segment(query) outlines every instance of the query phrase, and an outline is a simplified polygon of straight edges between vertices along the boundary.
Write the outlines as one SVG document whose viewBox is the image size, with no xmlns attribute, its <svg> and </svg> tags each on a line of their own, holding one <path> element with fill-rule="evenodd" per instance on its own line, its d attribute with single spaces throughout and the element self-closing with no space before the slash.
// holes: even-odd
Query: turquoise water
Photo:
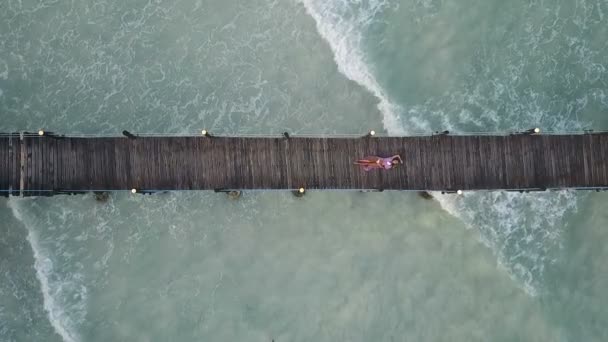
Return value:
<svg viewBox="0 0 608 342">
<path fill-rule="evenodd" d="M 607 233 L 606 193 L 555 192 L 528 194 L 496 192 L 436 196 L 427 201 L 412 193 L 311 192 L 301 199 L 283 192 L 247 192 L 238 200 L 206 192 L 169 193 L 147 196 L 116 193 L 106 202 L 97 202 L 93 195 L 0 199 L 0 341 L 337 341 L 605 341 L 608 337 Z M 222 133 L 358 133 L 373 129 L 395 135 L 448 129 L 461 132 L 518 130 L 537 126 L 547 130 L 607 129 L 608 1 L 534 1 L 370 0 L 138 1 L 124 2 L 109 0 L 94 2 L 8 0 L 0 5 L 0 131 L 45 129 L 65 133 L 113 133 L 127 129 L 138 132 L 177 133 L 196 132 L 203 128 Z"/>
</svg>

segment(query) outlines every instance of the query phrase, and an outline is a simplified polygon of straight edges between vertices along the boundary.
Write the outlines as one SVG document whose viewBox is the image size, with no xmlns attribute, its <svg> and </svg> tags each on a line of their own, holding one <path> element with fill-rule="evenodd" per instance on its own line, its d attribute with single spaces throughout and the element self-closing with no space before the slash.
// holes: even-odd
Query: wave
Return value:
<svg viewBox="0 0 608 342">
<path fill-rule="evenodd" d="M 578 202 L 574 191 L 545 192 L 524 194 L 500 191 L 486 193 L 474 192 L 466 192 L 461 196 L 434 194 L 445 211 L 462 220 L 466 225 L 479 231 L 481 241 L 493 251 L 498 261 L 529 295 L 536 296 L 542 289 L 545 266 L 556 262 L 552 253 L 561 248 L 563 230 L 561 220 L 567 213 L 576 211 Z"/>
<path fill-rule="evenodd" d="M 496 191 L 487 193 L 466 193 L 462 196 L 434 194 L 443 209 L 464 222 L 466 226 L 478 230 L 480 241 L 492 250 L 499 263 L 524 291 L 532 296 L 536 296 L 542 287 L 545 264 L 552 263 L 551 253 L 561 247 L 561 234 L 560 221 L 567 212 L 576 210 L 577 202 L 575 193 L 571 192 L 521 194 Z M 366 59 L 363 47 L 363 41 L 366 29 L 381 12 L 390 8 L 390 3 L 382 0 L 333 0 L 301 0 L 307 12 L 315 21 L 318 32 L 329 44 L 340 72 L 369 91 L 379 99 L 378 107 L 383 116 L 384 129 L 391 135 L 403 135 L 408 133 L 403 120 L 417 130 L 431 131 L 431 126 L 439 124 L 442 129 L 454 129 L 464 122 L 453 123 L 441 108 L 426 106 L 413 106 L 406 111 L 402 106 L 391 101 L 373 74 L 371 64 Z M 465 112 L 460 112 L 459 119 L 465 119 L 469 125 L 481 126 L 497 122 L 495 111 L 488 104 L 481 120 L 476 120 Z M 526 121 L 518 118 L 505 124 L 512 127 Z M 528 122 L 533 122 L 542 116 L 535 112 Z M 457 96 L 470 99 L 471 95 L 465 92 Z M 505 129 L 504 122 L 499 126 L 491 127 Z"/>
<path fill-rule="evenodd" d="M 63 278 L 57 275 L 54 265 L 49 253 L 44 247 L 37 232 L 24 219 L 20 205 L 24 200 L 11 197 L 7 203 L 15 218 L 23 224 L 27 230 L 27 239 L 32 249 L 35 262 L 34 266 L 37 278 L 40 283 L 44 308 L 47 313 L 49 321 L 54 329 L 62 338 L 66 342 L 77 342 L 81 340 L 76 330 L 76 325 L 81 322 L 86 312 L 85 305 L 87 294 L 86 287 L 80 284 L 78 275 L 67 278 Z M 69 303 L 69 299 L 77 298 L 77 303 Z"/>
<path fill-rule="evenodd" d="M 364 87 L 379 99 L 378 108 L 383 115 L 383 123 L 389 134 L 402 135 L 406 133 L 398 114 L 403 110 L 397 105 L 391 102 L 383 89 L 378 83 L 369 67 L 362 50 L 363 32 L 360 28 L 365 28 L 372 23 L 375 16 L 389 6 L 388 2 L 383 0 L 352 1 L 359 6 L 349 7 L 347 1 L 301 0 L 307 12 L 315 21 L 318 32 L 329 44 L 339 71 L 349 79 Z"/>
</svg>

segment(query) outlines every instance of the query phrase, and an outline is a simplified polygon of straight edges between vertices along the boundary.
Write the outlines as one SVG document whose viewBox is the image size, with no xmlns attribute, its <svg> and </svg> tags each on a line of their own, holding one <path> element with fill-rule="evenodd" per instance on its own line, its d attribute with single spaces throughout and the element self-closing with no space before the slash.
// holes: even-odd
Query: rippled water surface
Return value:
<svg viewBox="0 0 608 342">
<path fill-rule="evenodd" d="M 0 335 L 1 341 L 339 341 L 607 341 L 608 303 L 606 268 L 608 237 L 605 194 L 561 191 L 530 194 L 496 192 L 466 193 L 462 196 L 435 194 L 435 200 L 425 200 L 412 193 L 310 192 L 302 199 L 280 192 L 246 192 L 238 201 L 207 192 L 171 193 L 142 197 L 118 192 L 103 204 L 91 195 L 0 199 Z M 138 132 L 183 133 L 205 129 L 226 133 L 358 133 L 373 129 L 394 135 L 442 130 L 465 132 L 508 131 L 540 127 L 547 131 L 608 130 L 608 4 L 607 0 L 539 1 L 372 0 L 132 1 L 7 0 L 0 5 L 0 132 L 45 129 L 67 133 L 113 133 L 127 129 Z"/>
</svg>

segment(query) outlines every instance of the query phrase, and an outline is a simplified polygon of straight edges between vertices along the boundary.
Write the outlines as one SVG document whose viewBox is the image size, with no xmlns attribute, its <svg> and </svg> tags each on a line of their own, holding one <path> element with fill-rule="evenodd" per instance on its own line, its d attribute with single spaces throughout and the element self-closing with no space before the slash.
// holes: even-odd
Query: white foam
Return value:
<svg viewBox="0 0 608 342">
<path fill-rule="evenodd" d="M 0 80 L 8 80 L 9 76 L 9 66 L 8 64 L 4 59 L 0 58 Z"/>
<path fill-rule="evenodd" d="M 433 194 L 444 209 L 454 216 L 462 220 L 468 227 L 476 229 L 480 232 L 480 240 L 497 255 L 498 262 L 520 285 L 529 295 L 534 296 L 541 292 L 545 265 L 553 263 L 552 252 L 561 248 L 563 226 L 560 222 L 566 213 L 577 209 L 576 194 L 571 191 L 546 192 L 523 194 L 499 191 L 484 193 L 465 192 L 463 196 Z"/>
<path fill-rule="evenodd" d="M 68 281 L 55 280 L 53 272 L 53 262 L 45 251 L 41 246 L 38 234 L 26 223 L 19 207 L 18 203 L 23 201 L 11 197 L 7 203 L 13 214 L 16 219 L 23 223 L 28 232 L 27 239 L 31 246 L 35 261 L 34 266 L 37 278 L 40 282 L 44 308 L 47 313 L 49 321 L 55 330 L 62 338 L 66 342 L 78 342 L 80 339 L 75 328 L 76 323 L 66 308 L 62 305 L 60 295 L 64 292 L 64 288 L 74 288 L 74 284 Z M 80 297 L 80 302 L 84 303 L 86 299 L 86 288 L 80 287 L 78 293 Z"/>
<path fill-rule="evenodd" d="M 366 60 L 362 49 L 363 31 L 371 23 L 375 16 L 387 6 L 387 2 L 382 0 L 372 0 L 365 2 L 356 1 L 352 2 L 358 8 L 351 8 L 349 1 L 301 0 L 308 14 L 315 20 L 318 32 L 329 44 L 339 71 L 349 79 L 364 87 L 379 99 L 378 108 L 383 115 L 383 123 L 389 134 L 398 135 L 405 134 L 399 114 L 402 110 L 399 106 L 391 102 L 386 94 L 373 75 Z"/>
</svg>

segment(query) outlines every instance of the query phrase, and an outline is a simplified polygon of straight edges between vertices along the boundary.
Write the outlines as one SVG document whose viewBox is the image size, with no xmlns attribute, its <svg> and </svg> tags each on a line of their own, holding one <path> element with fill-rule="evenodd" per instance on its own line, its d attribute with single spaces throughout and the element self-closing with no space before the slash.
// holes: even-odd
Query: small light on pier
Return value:
<svg viewBox="0 0 608 342">
<path fill-rule="evenodd" d="M 458 195 L 462 195 L 463 193 L 463 191 L 461 190 L 457 190 L 457 192 L 456 192 Z"/>
<path fill-rule="evenodd" d="M 137 194 L 137 189 L 133 188 L 132 190 L 131 188 L 131 193 L 135 194 L 136 192 Z"/>
<path fill-rule="evenodd" d="M 296 197 L 300 198 L 304 196 L 306 192 L 305 188 L 303 187 L 298 188 L 300 189 L 294 190 L 293 189 L 292 194 Z"/>
<path fill-rule="evenodd" d="M 376 135 L 376 132 L 373 130 L 372 129 L 369 133 L 369 135 L 373 137 L 374 136 Z"/>
<path fill-rule="evenodd" d="M 39 136 L 44 136 L 45 132 L 43 130 L 39 130 L 38 133 Z"/>
<path fill-rule="evenodd" d="M 206 130 L 202 130 L 201 133 L 203 136 L 208 136 L 208 131 Z"/>
<path fill-rule="evenodd" d="M 536 134 L 539 134 L 541 131 L 541 129 L 537 127 L 538 128 L 534 128 L 533 132 Z"/>
</svg>

